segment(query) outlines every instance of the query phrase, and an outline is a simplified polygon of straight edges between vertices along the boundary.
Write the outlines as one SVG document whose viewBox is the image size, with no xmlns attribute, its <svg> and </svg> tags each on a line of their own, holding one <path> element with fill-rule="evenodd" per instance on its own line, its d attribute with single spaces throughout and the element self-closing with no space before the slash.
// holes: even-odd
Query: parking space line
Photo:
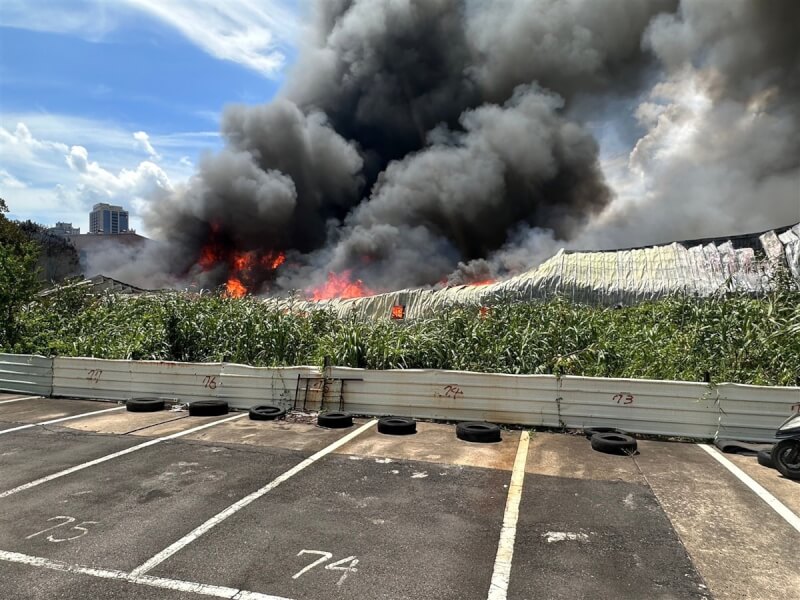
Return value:
<svg viewBox="0 0 800 600">
<path fill-rule="evenodd" d="M 159 588 L 235 600 L 291 600 L 287 598 L 232 588 L 158 577 L 146 576 L 138 576 L 121 571 L 73 565 L 40 557 L 32 556 L 14 552 L 0 551 L 0 560 L 68 573 L 86 575 L 104 579 L 108 579 Z"/>
<path fill-rule="evenodd" d="M 496 558 L 487 600 L 505 600 L 507 596 L 512 564 L 517 524 L 524 480 L 530 433 L 524 430 L 521 434 L 512 472 Z"/>
<path fill-rule="evenodd" d="M 754 480 L 737 466 L 725 457 L 716 448 L 706 444 L 698 444 L 698 446 L 704 450 L 727 469 L 736 477 L 754 492 L 795 529 L 800 533 L 800 518 L 761 485 Z"/>
<path fill-rule="evenodd" d="M 76 419 L 113 411 L 123 410 L 126 406 L 117 406 L 117 407 L 69 416 L 36 423 L 32 423 L 19 426 L 8 429 L 0 430 L 0 435 L 35 427 L 49 425 Z"/>
<path fill-rule="evenodd" d="M 38 399 L 43 398 L 40 396 L 27 396 L 29 397 L 24 397 L 5 400 L 0 401 L 0 404 L 3 404 L 16 402 L 26 400 L 34 399 Z"/>
<path fill-rule="evenodd" d="M 47 482 L 96 465 L 166 441 L 174 439 L 200 431 L 216 425 L 237 419 L 247 416 L 249 413 L 242 413 L 234 416 L 204 424 L 193 428 L 150 440 L 132 447 L 77 465 L 19 486 L 10 490 L 0 493 L 0 499 L 34 487 Z"/>
<path fill-rule="evenodd" d="M 131 572 L 132 575 L 141 575 L 148 572 L 234 514 L 277 487 L 284 482 L 330 453 L 336 450 L 362 433 L 375 426 L 378 419 L 374 419 L 348 434 L 299 463 L 261 488 L 241 499 L 205 522 L 183 537 L 151 558 Z"/>
</svg>

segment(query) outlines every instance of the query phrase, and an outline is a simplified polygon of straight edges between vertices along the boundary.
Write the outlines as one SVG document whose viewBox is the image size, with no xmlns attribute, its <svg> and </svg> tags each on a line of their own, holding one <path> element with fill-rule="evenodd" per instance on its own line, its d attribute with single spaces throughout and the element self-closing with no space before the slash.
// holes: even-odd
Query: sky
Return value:
<svg viewBox="0 0 800 600">
<path fill-rule="evenodd" d="M 297 0 L 5 0 L 0 5 L 0 196 L 8 203 L 11 219 L 31 220 L 48 226 L 65 221 L 88 232 L 88 212 L 97 201 L 123 205 L 131 212 L 131 226 L 146 235 L 140 216 L 146 198 L 156 190 L 173 188 L 190 178 L 200 155 L 223 147 L 218 133 L 220 114 L 226 104 L 267 102 L 275 95 L 293 61 L 302 20 Z"/>
</svg>

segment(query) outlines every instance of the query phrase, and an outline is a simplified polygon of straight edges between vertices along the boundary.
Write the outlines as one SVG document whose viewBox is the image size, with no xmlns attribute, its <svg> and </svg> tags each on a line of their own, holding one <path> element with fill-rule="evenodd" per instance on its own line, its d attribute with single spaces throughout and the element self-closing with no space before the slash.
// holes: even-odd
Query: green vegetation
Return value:
<svg viewBox="0 0 800 600">
<path fill-rule="evenodd" d="M 582 306 L 558 299 L 547 302 L 495 306 L 483 317 L 476 308 L 456 308 L 426 320 L 414 322 L 343 320 L 323 311 L 300 314 L 283 313 L 254 298 L 235 300 L 209 295 L 172 294 L 140 297 L 90 296 L 79 288 L 66 288 L 26 306 L 19 314 L 20 335 L 14 343 L 3 342 L 6 351 L 74 356 L 191 361 L 226 361 L 262 366 L 321 364 L 326 355 L 337 365 L 373 368 L 437 368 L 509 373 L 546 373 L 702 381 L 707 371 L 715 381 L 794 386 L 800 371 L 800 292 L 785 287 L 762 298 L 730 295 L 702 299 L 675 297 L 619 309 Z"/>
<path fill-rule="evenodd" d="M 18 316 L 23 306 L 32 300 L 40 286 L 38 275 L 39 248 L 16 223 L 7 219 L 4 213 L 9 212 L 4 200 L 0 198 L 0 346 L 13 347 L 19 339 L 19 329 Z"/>
</svg>

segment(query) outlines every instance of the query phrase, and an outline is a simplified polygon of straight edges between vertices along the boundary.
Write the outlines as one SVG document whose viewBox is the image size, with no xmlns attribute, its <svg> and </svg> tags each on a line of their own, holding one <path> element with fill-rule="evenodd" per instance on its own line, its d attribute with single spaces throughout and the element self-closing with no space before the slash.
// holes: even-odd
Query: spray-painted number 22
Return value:
<svg viewBox="0 0 800 600">
<path fill-rule="evenodd" d="M 337 582 L 337 586 L 342 584 L 347 577 L 349 573 L 354 573 L 359 570 L 355 568 L 359 561 L 354 555 L 337 561 L 324 566 L 326 570 L 344 571 Z M 296 579 L 313 568 L 329 560 L 333 557 L 332 553 L 323 551 L 305 550 L 301 550 L 296 556 L 301 556 L 305 554 L 314 554 L 321 557 L 292 576 L 292 579 Z M 348 566 L 341 566 L 348 562 Z"/>
</svg>

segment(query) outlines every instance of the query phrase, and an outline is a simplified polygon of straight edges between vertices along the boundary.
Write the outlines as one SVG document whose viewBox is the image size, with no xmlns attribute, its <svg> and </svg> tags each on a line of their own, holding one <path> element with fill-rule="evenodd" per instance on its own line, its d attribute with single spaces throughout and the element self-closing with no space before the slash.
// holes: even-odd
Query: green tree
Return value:
<svg viewBox="0 0 800 600">
<path fill-rule="evenodd" d="M 9 212 L 6 202 L 0 197 L 0 347 L 11 351 L 17 341 L 19 329 L 19 310 L 32 300 L 39 288 L 38 270 L 37 266 L 39 247 L 24 234 L 16 223 L 7 219 L 4 213 Z"/>
</svg>

